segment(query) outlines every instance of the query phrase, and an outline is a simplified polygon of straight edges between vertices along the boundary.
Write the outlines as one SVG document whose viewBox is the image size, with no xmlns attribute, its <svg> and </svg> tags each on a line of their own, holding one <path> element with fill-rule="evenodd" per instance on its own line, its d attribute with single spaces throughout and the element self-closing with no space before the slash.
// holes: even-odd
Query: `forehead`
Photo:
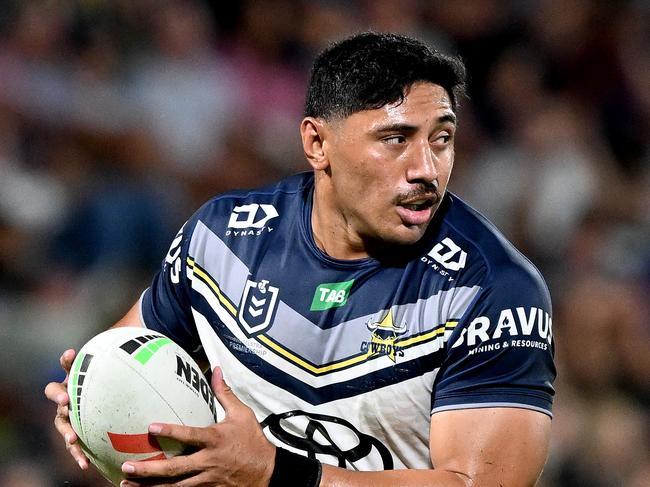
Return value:
<svg viewBox="0 0 650 487">
<path fill-rule="evenodd" d="M 421 112 L 423 114 L 448 110 L 453 113 L 450 97 L 447 92 L 442 86 L 426 82 L 418 82 L 410 86 L 405 92 L 404 99 L 381 107 L 378 111 L 382 111 L 388 115 L 395 114 L 395 115 L 411 111 Z"/>
<path fill-rule="evenodd" d="M 452 107 L 450 96 L 442 86 L 427 82 L 416 82 L 405 91 L 404 99 L 386 105 L 377 109 L 367 110 L 354 113 L 344 120 L 344 124 L 351 128 L 364 126 L 371 130 L 374 126 L 386 123 L 407 123 L 415 126 L 434 124 L 439 120 L 456 120 Z"/>
</svg>

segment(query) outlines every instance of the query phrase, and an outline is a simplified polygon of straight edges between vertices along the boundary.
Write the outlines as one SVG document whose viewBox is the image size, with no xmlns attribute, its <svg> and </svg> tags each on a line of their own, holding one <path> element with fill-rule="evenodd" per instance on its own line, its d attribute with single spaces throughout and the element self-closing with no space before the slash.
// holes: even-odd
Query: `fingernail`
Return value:
<svg viewBox="0 0 650 487">
<path fill-rule="evenodd" d="M 82 470 L 86 470 L 88 468 L 88 464 L 86 460 L 81 459 L 77 461 L 79 466 Z"/>
<path fill-rule="evenodd" d="M 153 434 L 157 434 L 161 433 L 162 429 L 162 426 L 159 424 L 154 423 L 150 425 L 148 431 Z"/>
<path fill-rule="evenodd" d="M 125 480 L 124 480 L 120 482 L 120 487 L 130 487 L 132 484 L 129 482 Z"/>
<path fill-rule="evenodd" d="M 72 435 L 70 433 L 66 433 L 64 437 L 67 444 L 68 442 L 68 445 L 71 441 Z"/>
<path fill-rule="evenodd" d="M 127 473 L 133 473 L 135 472 L 135 468 L 132 464 L 126 463 L 125 462 L 122 466 L 122 472 Z"/>
</svg>

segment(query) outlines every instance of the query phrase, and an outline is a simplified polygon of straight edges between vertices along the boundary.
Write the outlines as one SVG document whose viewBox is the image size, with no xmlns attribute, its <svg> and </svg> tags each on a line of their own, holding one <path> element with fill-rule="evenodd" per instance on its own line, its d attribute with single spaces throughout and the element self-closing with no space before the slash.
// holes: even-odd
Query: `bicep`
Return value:
<svg viewBox="0 0 650 487">
<path fill-rule="evenodd" d="M 430 441 L 431 460 L 435 468 L 461 473 L 473 480 L 474 485 L 489 486 L 531 486 L 535 484 L 543 468 L 547 456 L 551 422 L 550 417 L 540 412 L 521 408 L 508 408 L 490 407 L 444 411 L 433 414 L 431 418 Z"/>
</svg>

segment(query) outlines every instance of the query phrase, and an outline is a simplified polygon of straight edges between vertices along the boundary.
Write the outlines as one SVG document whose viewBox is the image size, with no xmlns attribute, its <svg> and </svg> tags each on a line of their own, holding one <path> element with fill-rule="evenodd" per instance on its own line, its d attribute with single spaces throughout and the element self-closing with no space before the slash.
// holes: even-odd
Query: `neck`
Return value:
<svg viewBox="0 0 650 487">
<path fill-rule="evenodd" d="M 316 186 L 314 193 L 311 220 L 312 231 L 316 245 L 330 257 L 343 260 L 359 259 L 368 257 L 369 253 L 365 242 L 352 228 L 349 217 L 323 195 Z"/>
</svg>

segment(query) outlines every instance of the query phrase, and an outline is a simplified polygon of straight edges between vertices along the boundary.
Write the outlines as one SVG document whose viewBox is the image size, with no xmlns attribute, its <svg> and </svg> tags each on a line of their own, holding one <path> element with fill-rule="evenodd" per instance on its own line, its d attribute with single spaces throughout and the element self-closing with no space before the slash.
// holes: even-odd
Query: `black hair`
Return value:
<svg viewBox="0 0 650 487">
<path fill-rule="evenodd" d="M 446 55 L 432 49 L 415 39 L 400 35 L 388 33 L 365 32 L 348 38 L 329 46 L 315 59 L 308 88 L 304 115 L 324 119 L 343 118 L 360 111 L 379 108 L 387 104 L 403 101 L 407 89 L 417 81 L 431 82 L 445 88 L 451 100 L 452 108 L 455 112 L 460 97 L 464 96 L 466 73 L 464 64 L 459 58 Z"/>
</svg>

